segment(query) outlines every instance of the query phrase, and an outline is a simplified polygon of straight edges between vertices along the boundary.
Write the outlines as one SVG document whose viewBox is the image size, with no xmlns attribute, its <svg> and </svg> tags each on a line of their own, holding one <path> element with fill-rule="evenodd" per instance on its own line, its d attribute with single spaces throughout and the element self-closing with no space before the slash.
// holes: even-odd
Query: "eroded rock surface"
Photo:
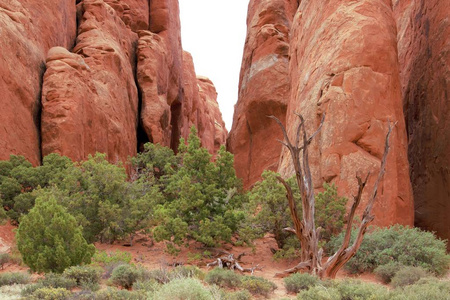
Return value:
<svg viewBox="0 0 450 300">
<path fill-rule="evenodd" d="M 248 188 L 260 179 L 260 175 L 266 169 L 277 170 L 281 146 L 276 140 L 282 137 L 275 122 L 269 122 L 267 116 L 273 115 L 284 121 L 289 95 L 288 67 L 289 63 L 289 33 L 291 22 L 298 4 L 297 1 L 281 0 L 264 1 L 258 0 L 250 0 L 247 21 L 247 35 L 241 69 L 239 88 L 239 98 L 235 108 L 233 124 L 228 140 L 227 147 L 235 156 L 235 166 L 237 175 L 243 179 L 244 186 Z"/>
<path fill-rule="evenodd" d="M 400 65 L 401 83 L 409 143 L 408 153 L 411 171 L 411 177 L 415 203 L 415 222 L 417 226 L 434 231 L 442 238 L 450 239 L 450 224 L 449 220 L 450 208 L 450 63 L 450 6 L 448 2 L 436 0 L 395 0 L 393 5 L 398 31 L 398 52 Z"/>
<path fill-rule="evenodd" d="M 396 123 L 390 142 L 391 146 L 384 177 L 379 186 L 377 202 L 374 207 L 375 224 L 386 225 L 397 223 L 413 225 L 413 201 L 409 176 L 406 135 L 402 105 L 396 45 L 396 28 L 389 1 L 377 0 L 348 1 L 334 0 L 330 1 L 302 1 L 293 22 L 294 26 L 291 32 L 290 67 L 291 89 L 286 122 L 289 135 L 293 136 L 299 120 L 293 113 L 301 113 L 305 118 L 308 129 L 311 135 L 318 126 L 323 114 L 326 114 L 325 124 L 310 149 L 310 160 L 315 187 L 319 189 L 324 181 L 335 183 L 340 194 L 351 198 L 357 191 L 357 175 L 362 177 L 370 172 L 369 183 L 360 209 L 364 208 L 364 200 L 368 198 L 379 170 L 385 138 L 389 122 Z M 282 175 L 287 176 L 292 175 L 293 170 L 290 155 L 284 150 L 282 154 L 279 170 Z"/>
<path fill-rule="evenodd" d="M 8 159 L 10 154 L 22 154 L 34 164 L 39 164 L 41 155 L 40 150 L 39 123 L 40 99 L 42 75 L 45 69 L 45 58 L 50 47 L 59 46 L 69 48 L 73 46 L 76 33 L 76 15 L 75 0 L 51 0 L 45 1 L 23 0 L 7 0 L 0 3 L 0 103 L 1 110 L 0 125 L 0 159 Z"/>
<path fill-rule="evenodd" d="M 84 0 L 81 4 L 81 18 L 75 47 L 72 54 L 62 48 L 54 48 L 50 50 L 47 59 L 47 70 L 45 74 L 42 95 L 42 149 L 43 155 L 56 152 L 76 160 L 85 160 L 88 155 L 97 152 L 107 153 L 108 159 L 113 162 L 126 161 L 128 157 L 136 154 L 137 146 L 136 132 L 138 116 L 138 97 L 133 68 L 135 64 L 134 47 L 137 37 L 122 21 L 114 9 L 101 0 Z"/>
</svg>

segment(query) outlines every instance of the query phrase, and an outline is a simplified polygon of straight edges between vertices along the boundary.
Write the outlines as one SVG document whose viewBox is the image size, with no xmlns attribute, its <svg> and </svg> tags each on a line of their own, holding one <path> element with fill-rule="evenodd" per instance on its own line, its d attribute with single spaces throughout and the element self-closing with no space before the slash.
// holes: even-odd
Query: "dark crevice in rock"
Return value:
<svg viewBox="0 0 450 300">
<path fill-rule="evenodd" d="M 179 144 L 179 140 L 181 136 L 181 132 L 180 128 L 181 122 L 180 118 L 181 118 L 182 107 L 181 103 L 177 100 L 171 105 L 170 109 L 171 111 L 171 142 L 170 147 L 176 154 L 178 149 Z"/>
<path fill-rule="evenodd" d="M 40 66 L 39 75 L 39 92 L 36 101 L 35 111 L 33 113 L 33 119 L 37 132 L 38 152 L 39 164 L 43 165 L 42 164 L 43 160 L 42 149 L 42 137 L 41 126 L 42 106 L 42 102 L 41 100 L 42 98 L 43 80 L 46 69 L 45 62 L 42 62 Z"/>
</svg>

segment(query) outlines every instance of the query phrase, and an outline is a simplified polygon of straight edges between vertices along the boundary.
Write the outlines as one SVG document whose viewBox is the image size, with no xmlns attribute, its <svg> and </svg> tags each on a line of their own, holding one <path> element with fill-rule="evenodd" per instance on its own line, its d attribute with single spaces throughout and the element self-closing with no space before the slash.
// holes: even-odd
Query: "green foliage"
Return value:
<svg viewBox="0 0 450 300">
<path fill-rule="evenodd" d="M 284 278 L 284 283 L 286 290 L 290 293 L 297 293 L 301 290 L 309 289 L 309 288 L 314 286 L 318 284 L 320 280 L 316 277 L 307 273 L 296 273 Z"/>
<path fill-rule="evenodd" d="M 44 278 L 38 280 L 38 284 L 42 285 L 42 287 L 59 288 L 63 288 L 69 290 L 77 286 L 77 281 L 73 278 L 69 278 L 63 275 L 59 274 L 51 273 L 47 273 Z"/>
<path fill-rule="evenodd" d="M 225 296 L 224 297 L 225 300 L 248 300 L 252 299 L 252 297 L 251 293 L 247 290 L 241 290 L 239 291 L 231 292 L 227 292 Z"/>
<path fill-rule="evenodd" d="M 141 291 L 146 293 L 149 292 L 154 292 L 160 288 L 160 283 L 159 283 L 155 280 L 151 279 L 149 280 L 137 280 L 133 285 L 133 290 L 137 291 Z"/>
<path fill-rule="evenodd" d="M 88 245 L 82 234 L 81 229 L 77 224 L 75 218 L 68 213 L 66 209 L 57 203 L 55 198 L 51 196 L 37 198 L 35 207 L 23 218 L 18 229 L 16 237 L 18 248 L 23 257 L 24 262 L 34 271 L 43 272 L 63 272 L 65 268 L 83 263 L 89 263 L 95 249 L 93 245 Z"/>
<path fill-rule="evenodd" d="M 17 272 L 7 272 L 9 273 L 4 273 L 0 274 L 0 286 L 18 284 L 25 284 L 29 282 L 30 278 L 29 274 Z"/>
<path fill-rule="evenodd" d="M 388 295 L 388 290 L 384 287 L 380 285 L 354 280 L 344 280 L 335 284 L 335 288 L 336 288 L 340 295 L 340 299 L 345 300 L 370 300 L 385 299 Z"/>
<path fill-rule="evenodd" d="M 231 270 L 220 268 L 215 268 L 206 274 L 205 281 L 209 284 L 214 284 L 220 286 L 220 287 L 233 288 L 239 287 L 241 284 L 242 276 L 238 274 Z"/>
<path fill-rule="evenodd" d="M 391 292 L 389 296 L 389 300 L 421 300 L 425 299 L 442 300 L 448 300 L 450 293 L 450 281 L 440 281 L 436 279 L 430 278 L 425 278 L 419 280 L 416 284 L 412 285 L 405 286 L 404 288 L 398 288 Z"/>
<path fill-rule="evenodd" d="M 391 284 L 395 287 L 403 287 L 407 285 L 411 285 L 415 283 L 421 279 L 430 276 L 430 274 L 426 272 L 423 268 L 419 267 L 406 266 L 397 271 L 392 279 Z"/>
<path fill-rule="evenodd" d="M 162 176 L 160 181 L 165 194 L 165 202 L 155 207 L 155 221 L 158 225 L 153 229 L 154 238 L 158 241 L 164 240 L 179 246 L 187 240 L 192 239 L 200 242 L 208 246 L 216 246 L 219 241 L 230 241 L 232 233 L 236 231 L 243 214 L 235 210 L 240 206 L 243 197 L 240 193 L 241 185 L 235 174 L 233 167 L 233 156 L 225 151 L 224 146 L 219 150 L 215 162 L 211 162 L 211 156 L 206 149 L 202 148 L 195 128 L 193 126 L 186 146 L 184 139 L 180 139 L 180 144 L 176 160 L 179 164 L 175 167 L 165 168 L 166 172 L 170 172 L 170 176 Z M 176 252 L 172 245 L 172 252 Z"/>
<path fill-rule="evenodd" d="M 57 154 L 51 154 L 43 158 L 43 165 L 35 168 L 22 156 L 11 155 L 9 161 L 0 161 L 0 196 L 3 205 L 7 210 L 7 214 L 13 221 L 18 222 L 21 216 L 25 215 L 33 207 L 36 196 L 33 192 L 36 188 L 40 187 L 44 188 L 63 180 L 67 173 L 73 166 L 72 161 L 66 157 L 62 157 Z"/>
<path fill-rule="evenodd" d="M 265 171 L 262 175 L 262 181 L 257 183 L 249 194 L 249 201 L 245 209 L 254 213 L 247 218 L 242 229 L 240 229 L 240 234 L 247 242 L 263 236 L 267 232 L 273 233 L 279 249 L 276 254 L 276 258 L 288 258 L 297 256 L 297 251 L 300 246 L 299 242 L 295 236 L 283 230 L 285 227 L 292 227 L 292 223 L 285 188 L 277 179 L 278 174 L 271 171 Z M 324 191 L 316 195 L 316 210 L 315 218 L 316 226 L 323 228 L 321 237 L 325 243 L 334 235 L 338 234 L 343 229 L 347 198 L 338 197 L 336 186 L 324 183 Z M 301 219 L 302 214 L 301 203 L 298 188 L 295 182 L 295 178 L 291 178 L 287 181 L 293 190 L 296 198 L 298 214 Z"/>
<path fill-rule="evenodd" d="M 11 261 L 11 255 L 10 257 L 9 253 L 0 253 L 0 266 L 3 271 L 3 269 L 5 264 L 10 263 Z"/>
<path fill-rule="evenodd" d="M 125 290 L 121 290 L 114 288 L 109 287 L 106 289 L 104 289 L 97 292 L 92 296 L 93 295 L 88 295 L 88 297 L 84 299 L 107 300 L 147 300 L 148 298 L 144 295 L 142 293 L 131 291 Z"/>
<path fill-rule="evenodd" d="M 389 262 L 389 263 L 382 265 L 381 265 L 376 268 L 375 268 L 374 272 L 377 276 L 382 282 L 387 284 L 391 282 L 392 279 L 395 275 L 403 266 L 400 264 L 396 262 Z"/>
<path fill-rule="evenodd" d="M 157 291 L 149 294 L 149 299 L 156 300 L 170 300 L 174 299 L 197 300 L 212 300 L 213 298 L 211 292 L 206 288 L 202 284 L 199 280 L 191 278 L 186 278 L 184 279 L 176 279 L 164 285 Z"/>
<path fill-rule="evenodd" d="M 100 281 L 101 275 L 103 270 L 97 267 L 93 266 L 86 265 L 88 266 L 75 266 L 68 268 L 64 271 L 64 276 L 69 279 L 75 280 L 77 286 L 81 286 L 86 283 L 99 283 Z"/>
<path fill-rule="evenodd" d="M 206 277 L 205 273 L 197 267 L 195 266 L 178 266 L 169 272 L 169 276 L 171 280 L 175 279 L 186 278 L 196 278 L 202 280 Z"/>
<path fill-rule="evenodd" d="M 130 289 L 133 285 L 139 278 L 140 274 L 139 270 L 134 266 L 126 264 L 124 265 L 120 265 L 114 269 L 111 276 L 111 280 L 114 285 L 122 287 L 126 289 Z"/>
<path fill-rule="evenodd" d="M 242 278 L 241 287 L 247 290 L 252 294 L 255 295 L 259 295 L 263 296 L 267 298 L 277 287 L 273 282 L 269 281 L 266 279 L 261 277 L 251 276 L 243 276 Z"/>
<path fill-rule="evenodd" d="M 437 275 L 443 275 L 447 270 L 450 262 L 449 257 L 446 253 L 446 242 L 437 238 L 433 233 L 424 231 L 417 228 L 409 228 L 397 225 L 389 228 L 378 228 L 366 234 L 359 250 L 353 258 L 347 263 L 346 268 L 353 273 L 361 273 L 367 271 L 372 271 L 379 266 L 394 262 L 407 266 L 419 266 Z M 335 252 L 342 243 L 343 233 L 330 242 L 330 253 Z M 354 239 L 357 233 L 353 231 L 352 238 Z"/>
<path fill-rule="evenodd" d="M 339 291 L 335 288 L 331 287 L 327 287 L 320 285 L 312 287 L 311 288 L 307 290 L 303 290 L 297 295 L 297 299 L 300 300 L 334 300 L 341 299 Z"/>
<path fill-rule="evenodd" d="M 64 300 L 68 299 L 71 295 L 71 292 L 66 289 L 62 288 L 43 287 L 34 291 L 28 299 L 35 300 Z"/>
<path fill-rule="evenodd" d="M 124 262 L 122 263 L 128 264 L 131 262 L 132 258 L 131 254 L 129 252 L 116 250 L 117 251 L 112 252 L 100 251 L 96 251 L 93 257 L 92 258 L 92 263 L 96 263 L 102 265 L 107 265 L 113 263 Z"/>
</svg>

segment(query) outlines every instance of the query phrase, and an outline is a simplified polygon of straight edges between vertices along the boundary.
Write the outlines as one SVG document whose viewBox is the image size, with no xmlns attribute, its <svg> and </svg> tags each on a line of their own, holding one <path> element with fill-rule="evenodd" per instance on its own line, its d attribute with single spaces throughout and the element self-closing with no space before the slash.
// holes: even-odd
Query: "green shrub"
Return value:
<svg viewBox="0 0 450 300">
<path fill-rule="evenodd" d="M 69 290 L 77 286 L 77 281 L 73 278 L 69 278 L 61 274 L 47 273 L 44 278 L 38 280 L 38 284 L 40 284 L 44 287 L 55 288 L 63 288 Z"/>
<path fill-rule="evenodd" d="M 354 280 L 344 280 L 337 283 L 335 287 L 339 293 L 342 300 L 353 300 L 380 299 L 384 299 L 388 294 L 388 290 L 384 287 L 380 285 Z"/>
<path fill-rule="evenodd" d="M 149 299 L 156 300 L 171 300 L 175 299 L 194 300 L 213 300 L 211 292 L 206 288 L 202 284 L 199 280 L 192 278 L 187 278 L 183 279 L 176 279 L 164 285 L 157 291 L 149 294 Z"/>
<path fill-rule="evenodd" d="M 171 280 L 175 279 L 188 278 L 196 278 L 202 280 L 205 278 L 205 273 L 195 266 L 178 266 L 169 272 L 169 276 Z"/>
<path fill-rule="evenodd" d="M 339 291 L 335 288 L 331 287 L 326 287 L 321 285 L 317 285 L 317 286 L 312 287 L 307 290 L 303 290 L 297 295 L 297 299 L 300 300 L 341 300 Z"/>
<path fill-rule="evenodd" d="M 10 272 L 8 273 L 4 273 L 0 274 L 0 286 L 18 284 L 26 284 L 30 282 L 30 278 L 29 274 L 25 273 L 15 272 Z"/>
<path fill-rule="evenodd" d="M 149 279 L 151 280 L 137 280 L 133 285 L 133 290 L 138 291 L 150 292 L 154 292 L 160 288 L 160 283 L 153 279 Z"/>
<path fill-rule="evenodd" d="M 391 284 L 395 287 L 401 287 L 414 284 L 422 278 L 429 277 L 430 275 L 423 268 L 419 267 L 414 267 L 408 266 L 400 269 L 395 275 L 392 279 Z"/>
<path fill-rule="evenodd" d="M 422 300 L 426 299 L 439 300 L 448 300 L 450 293 L 450 281 L 441 281 L 431 277 L 429 278 L 423 278 L 414 284 L 406 286 L 402 288 L 398 288 L 391 292 L 389 300 Z"/>
<path fill-rule="evenodd" d="M 0 266 L 2 270 L 4 269 L 4 265 L 11 262 L 11 256 L 7 253 L 0 253 Z"/>
<path fill-rule="evenodd" d="M 215 268 L 206 274 L 205 281 L 209 284 L 213 284 L 217 285 L 221 287 L 232 288 L 239 287 L 241 284 L 242 276 L 238 274 L 231 270 L 220 268 Z"/>
<path fill-rule="evenodd" d="M 101 277 L 102 269 L 99 268 L 94 266 L 88 266 L 90 265 L 86 266 L 74 266 L 69 268 L 64 271 L 64 276 L 67 278 L 72 279 L 76 281 L 77 286 L 80 286 L 86 283 L 99 283 Z"/>
<path fill-rule="evenodd" d="M 139 278 L 140 274 L 139 270 L 135 267 L 127 264 L 128 265 L 121 265 L 114 269 L 112 273 L 111 278 L 112 283 L 118 286 L 120 286 L 127 289 L 130 289 L 133 285 Z"/>
<path fill-rule="evenodd" d="M 143 294 L 138 292 L 125 290 L 121 290 L 114 288 L 109 287 L 106 289 L 101 290 L 97 292 L 96 291 L 94 298 L 90 298 L 88 299 L 103 300 L 147 300 L 148 298 Z"/>
<path fill-rule="evenodd" d="M 16 235 L 18 249 L 22 255 L 24 262 L 29 266 L 31 270 L 39 272 L 47 272 L 51 271 L 60 273 L 64 271 L 67 267 L 84 263 L 89 263 L 91 258 L 95 251 L 94 245 L 88 245 L 86 241 L 83 237 L 81 227 L 78 226 L 74 217 L 69 214 L 65 208 L 58 204 L 54 196 L 48 195 L 48 197 L 38 197 L 34 208 L 26 215 L 22 219 Z"/>
<path fill-rule="evenodd" d="M 121 251 L 117 250 L 113 252 L 100 251 L 96 251 L 96 252 L 92 258 L 92 263 L 97 263 L 103 265 L 107 265 L 113 263 L 118 263 L 122 262 L 128 264 L 131 262 L 132 258 L 131 253 L 125 251 Z"/>
<path fill-rule="evenodd" d="M 34 292 L 33 292 L 30 298 L 34 300 L 66 300 L 71 296 L 71 292 L 66 289 L 62 288 L 57 288 L 46 287 L 35 290 Z"/>
<path fill-rule="evenodd" d="M 169 271 L 166 269 L 156 269 L 154 270 L 150 270 L 148 274 L 149 276 L 148 280 L 149 279 L 152 279 L 156 281 L 161 284 L 164 284 L 170 282 L 171 278 L 170 279 Z"/>
<path fill-rule="evenodd" d="M 374 273 L 382 282 L 387 284 L 391 282 L 392 279 L 395 275 L 403 266 L 400 264 L 396 262 L 390 262 L 387 264 L 378 266 L 374 271 Z"/>
<path fill-rule="evenodd" d="M 252 297 L 251 293 L 247 290 L 242 290 L 238 291 L 232 292 L 227 292 L 224 297 L 224 300 L 248 300 L 252 299 Z"/>
<path fill-rule="evenodd" d="M 247 290 L 254 295 L 261 295 L 265 297 L 269 297 L 267 296 L 274 291 L 277 287 L 273 282 L 269 281 L 266 279 L 261 277 L 251 276 L 243 276 L 242 279 L 241 287 Z"/>
<path fill-rule="evenodd" d="M 387 228 L 378 228 L 366 234 L 359 250 L 356 254 L 346 265 L 346 269 L 353 273 L 372 272 L 376 267 L 394 262 L 407 266 L 419 266 L 437 275 L 443 275 L 447 271 L 450 261 L 450 256 L 446 254 L 446 242 L 437 238 L 433 233 L 424 231 L 417 228 L 410 228 L 398 225 Z M 329 254 L 331 254 L 339 248 L 342 242 L 343 233 L 329 242 L 330 250 Z M 357 232 L 353 232 L 352 236 L 353 240 Z"/>
<path fill-rule="evenodd" d="M 318 284 L 319 280 L 318 278 L 314 276 L 307 273 L 296 273 L 284 278 L 284 283 L 286 290 L 290 293 L 297 293 L 301 290 L 309 289 L 309 288 L 314 286 Z"/>
</svg>

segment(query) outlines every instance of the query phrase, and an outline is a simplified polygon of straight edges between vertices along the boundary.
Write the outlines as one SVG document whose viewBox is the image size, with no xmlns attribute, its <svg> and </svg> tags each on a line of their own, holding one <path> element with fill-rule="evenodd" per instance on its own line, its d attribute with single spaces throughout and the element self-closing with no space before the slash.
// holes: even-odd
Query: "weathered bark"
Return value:
<svg viewBox="0 0 450 300">
<path fill-rule="evenodd" d="M 314 134 L 309 137 L 306 131 L 304 118 L 299 114 L 300 122 L 296 130 L 295 144 L 292 143 L 288 136 L 285 128 L 279 119 L 273 116 L 269 116 L 278 123 L 282 130 L 285 141 L 280 141 L 284 146 L 288 148 L 291 155 L 296 176 L 297 184 L 300 191 L 302 202 L 302 220 L 298 214 L 296 204 L 292 190 L 283 178 L 278 177 L 278 180 L 284 185 L 292 219 L 295 228 L 286 228 L 286 230 L 295 233 L 301 244 L 301 262 L 296 266 L 275 275 L 281 277 L 298 271 L 305 268 L 310 273 L 321 277 L 334 278 L 338 272 L 359 249 L 368 226 L 374 219 L 372 210 L 376 197 L 379 183 L 384 175 L 386 162 L 389 149 L 389 138 L 392 131 L 391 125 L 386 136 L 384 153 L 381 162 L 381 167 L 370 198 L 364 211 L 355 242 L 349 247 L 353 221 L 356 210 L 361 202 L 361 198 L 369 177 L 369 173 L 364 180 L 357 176 L 359 188 L 357 195 L 353 197 L 354 201 L 348 216 L 344 240 L 339 250 L 322 265 L 322 258 L 323 250 L 317 246 L 320 238 L 320 228 L 316 228 L 314 219 L 315 213 L 315 203 L 314 188 L 309 164 L 308 147 L 314 138 L 320 131 L 325 119 L 324 113 L 319 127 Z M 300 146 L 300 139 L 302 139 L 302 145 Z"/>
</svg>

